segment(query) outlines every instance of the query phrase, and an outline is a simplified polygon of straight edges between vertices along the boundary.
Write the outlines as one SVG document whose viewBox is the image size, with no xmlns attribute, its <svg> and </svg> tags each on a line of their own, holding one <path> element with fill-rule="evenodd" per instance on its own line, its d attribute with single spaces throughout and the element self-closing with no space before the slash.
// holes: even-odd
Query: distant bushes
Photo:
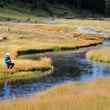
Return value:
<svg viewBox="0 0 110 110">
<path fill-rule="evenodd" d="M 98 12 L 104 13 L 105 11 L 105 1 L 103 0 L 91 0 L 93 1 L 87 0 L 0 0 L 0 7 L 4 7 L 6 5 L 11 3 L 12 5 L 12 3 L 15 4 L 23 5 L 30 4 L 31 7 L 29 7 L 33 10 L 36 8 L 40 8 L 44 9 L 43 8 L 47 10 L 51 15 L 51 11 L 49 9 L 49 5 L 59 4 L 63 5 L 62 4 L 71 8 L 74 7 L 78 8 L 79 9 L 89 9 L 93 11 Z"/>
</svg>

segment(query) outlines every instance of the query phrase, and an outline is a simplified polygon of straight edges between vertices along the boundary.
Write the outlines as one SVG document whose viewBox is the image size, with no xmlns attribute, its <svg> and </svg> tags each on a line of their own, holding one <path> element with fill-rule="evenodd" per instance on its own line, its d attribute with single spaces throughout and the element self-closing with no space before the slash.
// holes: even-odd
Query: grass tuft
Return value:
<svg viewBox="0 0 110 110">
<path fill-rule="evenodd" d="M 110 63 L 110 54 L 109 50 L 110 52 L 110 47 L 109 46 L 107 47 L 103 47 L 98 49 L 92 50 L 88 52 L 87 53 L 86 55 L 88 59 L 89 59 L 101 62 Z"/>
<path fill-rule="evenodd" d="M 7 69 L 1 62 L 0 65 L 0 79 L 11 79 L 9 78 L 17 79 L 25 77 L 32 76 L 32 77 L 35 76 L 39 75 L 39 73 L 42 73 L 47 72 L 51 70 L 52 70 L 52 63 L 50 58 L 45 57 L 43 58 L 42 58 L 36 61 L 37 60 L 28 60 L 18 59 L 14 61 L 15 63 L 15 67 L 12 69 Z"/>
</svg>

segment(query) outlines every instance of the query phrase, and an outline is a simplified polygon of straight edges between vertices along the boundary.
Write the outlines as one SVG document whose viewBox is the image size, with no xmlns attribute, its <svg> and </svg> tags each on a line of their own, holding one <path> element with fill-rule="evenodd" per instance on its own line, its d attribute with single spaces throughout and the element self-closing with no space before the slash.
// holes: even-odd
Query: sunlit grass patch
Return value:
<svg viewBox="0 0 110 110">
<path fill-rule="evenodd" d="M 1 101 L 0 104 L 0 109 L 5 110 L 42 110 L 42 109 L 49 110 L 109 110 L 110 108 L 110 93 L 109 95 L 110 89 L 110 78 L 100 78 L 95 80 L 86 82 L 80 82 L 64 84 L 50 89 L 46 91 L 36 94 L 32 94 L 34 95 L 30 97 L 29 96 L 27 101 L 27 98 L 27 97 L 22 98 L 18 98 L 13 100 L 10 99 L 10 100 Z"/>
<path fill-rule="evenodd" d="M 4 53 L 9 52 L 10 52 L 13 57 L 15 57 L 16 56 L 18 51 L 27 50 L 35 49 L 38 50 L 43 50 L 50 49 L 54 51 L 59 50 L 62 48 L 72 48 L 89 45 L 94 43 L 95 44 L 102 42 L 102 38 L 98 35 L 92 35 L 74 32 L 72 29 L 71 31 L 68 29 L 73 28 L 71 24 L 70 27 L 65 25 L 60 25 L 62 26 L 55 24 L 43 24 L 19 23 L 6 23 L 1 22 L 0 25 L 0 29 L 4 32 L 1 32 L 0 37 L 1 38 L 7 37 L 6 38 L 6 40 L 4 40 L 0 41 L 1 44 L 0 49 L 0 56 L 3 56 Z"/>
<path fill-rule="evenodd" d="M 36 53 L 39 51 L 44 52 L 42 51 L 48 50 L 57 51 L 70 49 L 74 49 L 86 46 L 90 46 L 94 44 L 98 44 L 102 42 L 102 38 L 100 36 L 96 35 L 87 35 L 80 33 L 73 32 L 75 28 L 73 24 L 69 25 L 71 24 L 44 24 L 26 23 L 18 23 L 4 22 L 0 22 L 0 30 L 1 30 L 0 34 L 0 38 L 2 38 L 6 37 L 6 40 L 1 40 L 0 43 L 0 53 L 1 59 L 6 52 L 8 52 L 10 53 L 12 58 L 15 59 L 19 52 L 19 51 L 24 52 L 22 51 L 37 50 Z M 5 73 L 6 76 L 13 77 L 18 75 L 25 76 L 26 72 L 29 74 L 34 72 L 31 71 L 42 71 L 42 70 L 47 68 L 51 68 L 51 61 L 44 59 L 41 61 L 25 60 L 21 59 L 16 59 L 15 62 L 16 65 L 15 65 L 14 69 L 10 70 L 7 70 L 1 63 L 0 67 L 0 71 L 1 73 Z M 1 74 L 1 78 L 4 78 L 4 74 Z M 10 73 L 14 73 L 13 75 Z M 26 53 L 28 54 L 32 53 L 30 52 L 31 53 Z M 9 73 L 8 75 L 6 74 Z"/>
<path fill-rule="evenodd" d="M 66 19 L 59 19 L 61 20 L 57 19 L 55 23 L 59 25 L 62 24 L 70 25 L 71 27 L 71 24 L 74 28 L 81 27 L 91 27 L 95 28 L 99 30 L 109 30 L 110 26 L 110 20 L 105 20 L 107 19 L 103 20 L 101 20 L 95 19 L 97 20 L 87 19 L 68 19 L 70 20 Z"/>
<path fill-rule="evenodd" d="M 45 57 L 43 58 L 42 58 L 38 60 L 28 60 L 18 59 L 14 61 L 15 65 L 16 66 L 12 69 L 7 69 L 6 66 L 1 63 L 0 64 L 0 79 L 5 79 L 12 78 L 10 79 L 14 78 L 13 79 L 15 78 L 16 79 L 20 77 L 21 78 L 31 76 L 36 76 L 40 74 L 38 73 L 40 73 L 44 74 L 42 73 L 47 72 L 51 70 L 52 70 L 52 63 L 50 58 Z"/>
<path fill-rule="evenodd" d="M 88 59 L 91 59 L 96 61 L 103 62 L 110 63 L 110 47 L 109 46 L 107 47 L 103 47 L 98 49 L 92 50 L 88 52 L 87 53 L 86 55 Z"/>
<path fill-rule="evenodd" d="M 101 35 L 95 34 L 85 34 L 81 33 L 83 34 L 79 35 L 80 38 L 86 40 L 98 40 L 96 41 L 100 40 L 99 41 L 103 40 L 103 37 Z"/>
</svg>

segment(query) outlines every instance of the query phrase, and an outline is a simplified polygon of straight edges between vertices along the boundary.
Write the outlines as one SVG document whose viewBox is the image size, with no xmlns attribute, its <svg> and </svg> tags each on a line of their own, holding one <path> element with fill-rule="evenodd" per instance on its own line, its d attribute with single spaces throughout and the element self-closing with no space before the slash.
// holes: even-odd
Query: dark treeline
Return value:
<svg viewBox="0 0 110 110">
<path fill-rule="evenodd" d="M 69 7 L 75 7 L 81 9 L 88 9 L 96 12 L 105 13 L 105 3 L 104 1 L 106 0 L 0 0 L 0 6 L 2 6 L 6 5 L 10 3 L 16 3 L 21 4 L 21 3 L 25 5 L 26 4 L 30 4 L 30 5 L 32 9 L 37 8 L 44 8 L 48 7 L 48 4 L 52 5 L 53 4 L 63 4 Z"/>
</svg>

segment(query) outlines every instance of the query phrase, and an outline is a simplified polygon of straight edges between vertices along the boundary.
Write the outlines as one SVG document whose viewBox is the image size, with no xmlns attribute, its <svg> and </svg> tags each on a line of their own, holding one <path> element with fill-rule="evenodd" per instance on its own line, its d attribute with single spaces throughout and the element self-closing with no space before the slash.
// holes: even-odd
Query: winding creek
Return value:
<svg viewBox="0 0 110 110">
<path fill-rule="evenodd" d="M 72 51 L 58 52 L 49 53 L 41 54 L 35 54 L 24 56 L 24 57 L 32 59 L 36 59 L 40 57 L 45 56 L 51 57 L 53 63 L 54 69 L 52 73 L 46 76 L 41 77 L 39 78 L 35 78 L 23 81 L 13 82 L 15 83 L 10 83 L 6 81 L 4 81 L 4 85 L 1 87 L 0 88 L 0 99 L 4 99 L 13 98 L 21 96 L 25 96 L 32 95 L 32 93 L 38 92 L 42 91 L 59 84 L 66 83 L 69 81 L 83 81 L 90 80 L 94 79 L 98 77 L 106 77 L 110 76 L 110 65 L 108 64 L 98 63 L 90 61 L 85 58 L 85 53 L 88 49 L 95 48 L 93 47 L 88 47 L 90 48 L 85 48 L 77 50 Z M 110 40 L 105 40 L 103 44 L 104 45 L 108 45 L 110 44 Z"/>
</svg>

